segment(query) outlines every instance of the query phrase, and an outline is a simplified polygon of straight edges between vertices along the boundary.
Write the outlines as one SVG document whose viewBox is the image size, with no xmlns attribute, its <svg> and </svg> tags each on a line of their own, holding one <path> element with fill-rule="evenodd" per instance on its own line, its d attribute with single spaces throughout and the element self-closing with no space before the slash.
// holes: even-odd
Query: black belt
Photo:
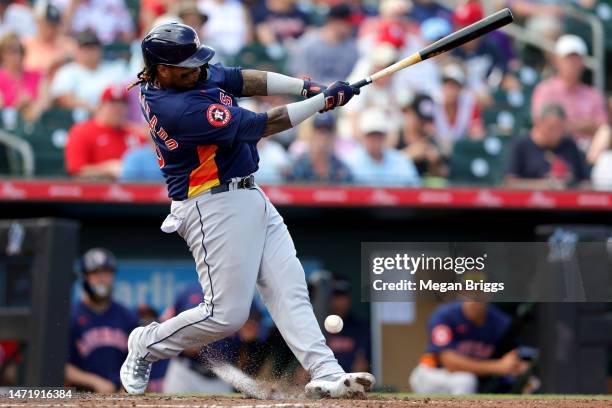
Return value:
<svg viewBox="0 0 612 408">
<path fill-rule="evenodd" d="M 251 188 L 255 186 L 255 179 L 253 175 L 251 175 L 240 179 L 237 183 L 237 189 L 247 189 Z M 226 192 L 230 190 L 230 185 L 234 182 L 230 181 L 217 186 L 210 189 L 211 194 L 215 194 L 222 193 Z"/>
</svg>

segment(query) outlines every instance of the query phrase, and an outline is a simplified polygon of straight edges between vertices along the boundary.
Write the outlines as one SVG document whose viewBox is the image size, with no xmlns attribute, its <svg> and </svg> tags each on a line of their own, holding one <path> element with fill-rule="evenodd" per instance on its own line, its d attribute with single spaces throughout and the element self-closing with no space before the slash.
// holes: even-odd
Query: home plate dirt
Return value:
<svg viewBox="0 0 612 408">
<path fill-rule="evenodd" d="M 252 408 L 323 408 L 327 407 L 350 408 L 380 408 L 384 407 L 401 408 L 407 407 L 414 408 L 422 407 L 427 408 L 476 408 L 480 407 L 503 408 L 523 407 L 528 408 L 600 408 L 612 406 L 612 400 L 599 397 L 570 397 L 566 398 L 550 396 L 524 398 L 503 396 L 498 398 L 494 396 L 453 398 L 433 397 L 419 397 L 413 396 L 403 397 L 374 395 L 365 400 L 308 400 L 304 399 L 294 400 L 258 400 L 235 397 L 213 396 L 167 396 L 159 395 L 129 396 L 125 394 L 100 395 L 88 394 L 77 394 L 74 398 L 63 400 L 18 400 L 4 398 L 0 399 L 0 408 L 9 407 L 80 407 L 91 408 L 96 406 L 105 407 L 160 408 L 198 407 L 217 408 L 231 407 Z"/>
</svg>

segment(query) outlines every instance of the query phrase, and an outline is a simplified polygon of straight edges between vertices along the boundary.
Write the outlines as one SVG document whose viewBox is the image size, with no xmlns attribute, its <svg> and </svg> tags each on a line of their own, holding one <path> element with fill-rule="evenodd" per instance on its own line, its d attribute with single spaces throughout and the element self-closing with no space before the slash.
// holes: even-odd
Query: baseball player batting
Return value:
<svg viewBox="0 0 612 408">
<path fill-rule="evenodd" d="M 291 238 L 281 216 L 255 182 L 253 174 L 258 168 L 257 143 L 260 139 L 296 126 L 315 113 L 345 105 L 360 89 L 343 82 L 336 82 L 327 88 L 319 84 L 274 73 L 210 65 L 214 50 L 200 43 L 196 32 L 185 24 L 171 23 L 154 27 L 141 42 L 145 67 L 134 84 L 140 87 L 142 111 L 149 125 L 160 167 L 165 177 L 172 202 L 170 213 L 160 228 L 167 233 L 177 232 L 186 242 L 195 260 L 199 279 L 204 295 L 203 303 L 162 323 L 155 322 L 132 331 L 128 340 L 128 355 L 120 370 L 121 381 L 127 392 L 139 395 L 146 390 L 152 362 L 175 356 L 185 349 L 206 345 L 236 332 L 247 320 L 255 288 L 259 291 L 284 339 L 312 379 L 305 387 L 307 396 L 313 398 L 363 396 L 376 381 L 370 373 L 345 373 L 326 344 L 310 305 L 304 274 Z M 308 99 L 257 114 L 239 107 L 235 97 L 276 94 L 301 95 Z"/>
</svg>

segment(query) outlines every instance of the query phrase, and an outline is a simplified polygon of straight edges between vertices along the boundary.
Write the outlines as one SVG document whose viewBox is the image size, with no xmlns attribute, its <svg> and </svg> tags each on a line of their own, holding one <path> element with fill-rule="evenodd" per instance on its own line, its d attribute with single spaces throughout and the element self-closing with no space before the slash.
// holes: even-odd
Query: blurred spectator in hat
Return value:
<svg viewBox="0 0 612 408">
<path fill-rule="evenodd" d="M 385 187 L 416 187 L 420 185 L 420 179 L 417 171 L 412 161 L 400 152 L 388 147 L 388 134 L 390 128 L 387 113 L 379 109 L 374 108 L 364 111 L 360 116 L 359 121 L 360 131 L 363 136 L 362 140 L 363 148 L 359 149 L 351 158 L 348 163 L 356 183 L 372 186 Z"/>
<path fill-rule="evenodd" d="M 361 113 L 370 108 L 380 109 L 386 112 L 386 120 L 389 125 L 388 132 L 396 135 L 399 130 L 401 122 L 401 111 L 398 101 L 405 91 L 405 87 L 399 86 L 399 77 L 392 75 L 378 80 L 368 86 L 361 89 L 360 97 L 351 100 L 340 114 L 347 119 L 348 125 L 344 123 L 341 128 L 341 132 L 350 137 L 358 139 L 363 136 L 360 131 L 359 120 Z M 399 57 L 397 49 L 393 45 L 386 43 L 382 43 L 373 48 L 370 53 L 359 61 L 350 76 L 348 81 L 352 83 L 362 79 L 371 74 L 387 67 L 397 61 Z"/>
<path fill-rule="evenodd" d="M 526 188 L 562 188 L 589 180 L 589 172 L 584 155 L 578 148 L 572 137 L 566 134 L 565 112 L 559 104 L 551 103 L 541 108 L 538 115 L 534 119 L 534 125 L 529 136 L 518 140 L 511 151 L 507 173 L 507 185 L 511 187 Z"/>
<path fill-rule="evenodd" d="M 35 120 L 48 105 L 48 99 L 46 95 L 45 81 L 41 71 L 25 69 L 24 64 L 25 50 L 18 36 L 13 33 L 8 33 L 0 38 L 0 108 L 9 108 L 20 112 L 26 120 Z"/>
<path fill-rule="evenodd" d="M 415 165 L 420 176 L 445 177 L 447 172 L 445 164 L 445 159 L 433 136 L 434 129 L 433 118 L 434 103 L 430 96 L 418 94 L 403 103 L 404 120 L 399 139 L 396 147 L 404 153 Z"/>
<path fill-rule="evenodd" d="M 63 34 L 61 29 L 62 17 L 58 8 L 47 1 L 42 0 L 37 2 L 34 11 L 37 29 L 36 34 L 27 38 L 23 41 L 26 51 L 25 66 L 27 69 L 38 70 L 46 73 L 49 78 L 52 77 L 56 69 L 69 60 L 74 53 L 76 48 L 76 44 L 73 38 Z"/>
<path fill-rule="evenodd" d="M 352 305 L 349 281 L 343 278 L 337 277 L 332 281 L 332 289 L 329 302 L 329 313 L 340 316 L 343 320 L 343 327 L 341 332 L 334 334 L 325 332 L 326 341 L 328 345 L 333 352 L 339 363 L 346 372 L 358 372 L 369 371 L 371 356 L 371 348 L 370 331 L 368 323 L 357 316 L 351 310 Z"/>
<path fill-rule="evenodd" d="M 410 17 L 421 24 L 427 20 L 433 18 L 441 18 L 450 22 L 452 18 L 452 12 L 446 7 L 433 0 L 413 0 L 413 4 L 409 14 Z"/>
<path fill-rule="evenodd" d="M 462 67 L 457 64 L 450 64 L 443 68 L 441 94 L 435 104 L 433 113 L 435 128 L 435 137 L 445 155 L 449 155 L 455 142 L 460 139 L 468 137 L 473 138 L 484 138 L 484 127 L 482 122 L 480 110 L 472 93 L 465 89 L 466 78 Z"/>
<path fill-rule="evenodd" d="M 200 12 L 208 17 L 206 23 L 202 29 L 203 37 L 207 41 L 207 45 L 211 46 L 223 57 L 228 57 L 238 53 L 242 49 L 244 45 L 250 42 L 250 22 L 245 7 L 240 1 L 234 0 L 198 0 L 198 8 Z"/>
<path fill-rule="evenodd" d="M 460 47 L 456 48 L 452 51 L 452 55 L 456 58 L 461 59 L 467 71 L 466 80 L 466 86 L 476 92 L 483 101 L 487 101 L 489 92 L 488 79 L 496 69 L 501 75 L 505 75 L 508 71 L 508 63 L 511 57 L 510 55 L 504 55 L 497 39 L 492 41 L 491 36 L 485 36 L 473 40 Z M 453 16 L 453 20 L 456 30 L 463 28 L 476 22 L 484 17 L 484 13 L 482 5 L 479 1 L 472 0 L 461 3 L 455 10 Z"/>
<path fill-rule="evenodd" d="M 584 58 L 587 54 L 587 47 L 585 43 L 580 37 L 569 34 L 559 38 L 555 50 L 556 54 L 555 65 L 557 74 L 551 78 L 538 84 L 534 91 L 532 102 L 532 116 L 537 116 L 544 106 L 551 103 L 559 103 L 564 109 L 566 116 L 568 133 L 574 136 L 579 146 L 585 151 L 599 127 L 607 123 L 607 115 L 603 96 L 597 89 L 582 82 L 582 75 L 584 71 Z"/>
<path fill-rule="evenodd" d="M 256 0 L 251 9 L 251 13 L 256 35 L 256 40 L 266 46 L 282 46 L 286 43 L 301 36 L 305 32 L 308 27 L 309 23 L 308 15 L 299 8 L 296 0 Z"/>
<path fill-rule="evenodd" d="M 288 153 L 282 145 L 271 138 L 261 138 L 257 145 L 257 148 L 260 160 L 258 169 L 255 175 L 257 182 L 263 184 L 278 184 L 282 183 L 291 170 L 291 162 Z"/>
<path fill-rule="evenodd" d="M 333 116 L 329 111 L 315 116 L 313 120 L 313 131 L 310 137 L 307 151 L 298 157 L 295 162 L 289 179 L 294 181 L 332 183 L 344 183 L 352 181 L 352 176 L 348 167 L 335 155 L 334 148 L 336 136 L 335 129 L 335 120 Z"/>
<path fill-rule="evenodd" d="M 349 76 L 359 55 L 357 49 L 356 42 L 353 36 L 353 27 L 350 20 L 351 8 L 347 5 L 342 4 L 331 7 L 327 15 L 327 21 L 322 27 L 312 30 L 304 35 L 292 46 L 290 56 L 290 71 L 295 76 L 306 76 L 324 84 L 330 84 L 338 80 L 343 80 Z"/>
<path fill-rule="evenodd" d="M 125 81 L 127 68 L 123 61 L 102 61 L 102 46 L 95 33 L 91 31 L 83 31 L 76 36 L 78 46 L 74 55 L 74 61 L 62 66 L 57 72 L 51 84 L 51 95 L 58 106 L 68 109 L 82 108 L 92 112 L 97 104 L 104 89 L 110 85 Z"/>
<path fill-rule="evenodd" d="M 195 30 L 199 33 L 201 42 L 209 42 L 204 29 L 204 25 L 208 20 L 208 15 L 201 11 L 196 0 L 185 0 L 177 3 L 174 9 L 176 14 L 182 22 Z"/>
<path fill-rule="evenodd" d="M 78 0 L 53 0 L 55 4 L 62 10 L 68 30 L 73 33 L 80 33 L 88 31 L 94 31 L 99 41 L 104 45 L 119 41 L 122 42 L 129 42 L 134 38 L 135 32 L 135 26 L 129 11 L 124 0 L 90 0 L 86 1 Z"/>
<path fill-rule="evenodd" d="M 90 178 L 101 178 L 115 180 L 121 173 L 121 160 L 128 149 L 144 142 L 144 136 L 130 126 L 127 122 L 127 104 L 128 96 L 124 86 L 107 87 L 103 93 L 99 104 L 92 119 L 74 125 L 69 132 L 65 153 L 66 170 L 69 175 L 77 177 Z"/>
<path fill-rule="evenodd" d="M 0 0 L 0 36 L 10 32 L 14 33 L 23 38 L 35 34 L 36 26 L 35 26 L 31 8 L 14 0 Z"/>
</svg>

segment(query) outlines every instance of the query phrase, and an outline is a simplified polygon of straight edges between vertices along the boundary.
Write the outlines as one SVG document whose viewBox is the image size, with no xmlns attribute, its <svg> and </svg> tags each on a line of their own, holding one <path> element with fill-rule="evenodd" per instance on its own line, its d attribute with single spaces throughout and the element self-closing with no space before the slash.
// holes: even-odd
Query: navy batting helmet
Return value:
<svg viewBox="0 0 612 408">
<path fill-rule="evenodd" d="M 81 273 L 85 275 L 93 271 L 100 269 L 107 269 L 114 272 L 117 268 L 117 264 L 115 256 L 108 249 L 102 248 L 92 248 L 85 253 L 81 258 Z"/>
<path fill-rule="evenodd" d="M 204 65 L 210 61 L 215 54 L 215 50 L 205 45 L 201 45 L 196 31 L 192 28 L 184 24 L 176 23 L 166 23 L 154 27 L 144 38 L 141 44 L 144 62 L 148 69 L 152 69 L 158 64 L 182 67 L 194 68 Z"/>
</svg>

